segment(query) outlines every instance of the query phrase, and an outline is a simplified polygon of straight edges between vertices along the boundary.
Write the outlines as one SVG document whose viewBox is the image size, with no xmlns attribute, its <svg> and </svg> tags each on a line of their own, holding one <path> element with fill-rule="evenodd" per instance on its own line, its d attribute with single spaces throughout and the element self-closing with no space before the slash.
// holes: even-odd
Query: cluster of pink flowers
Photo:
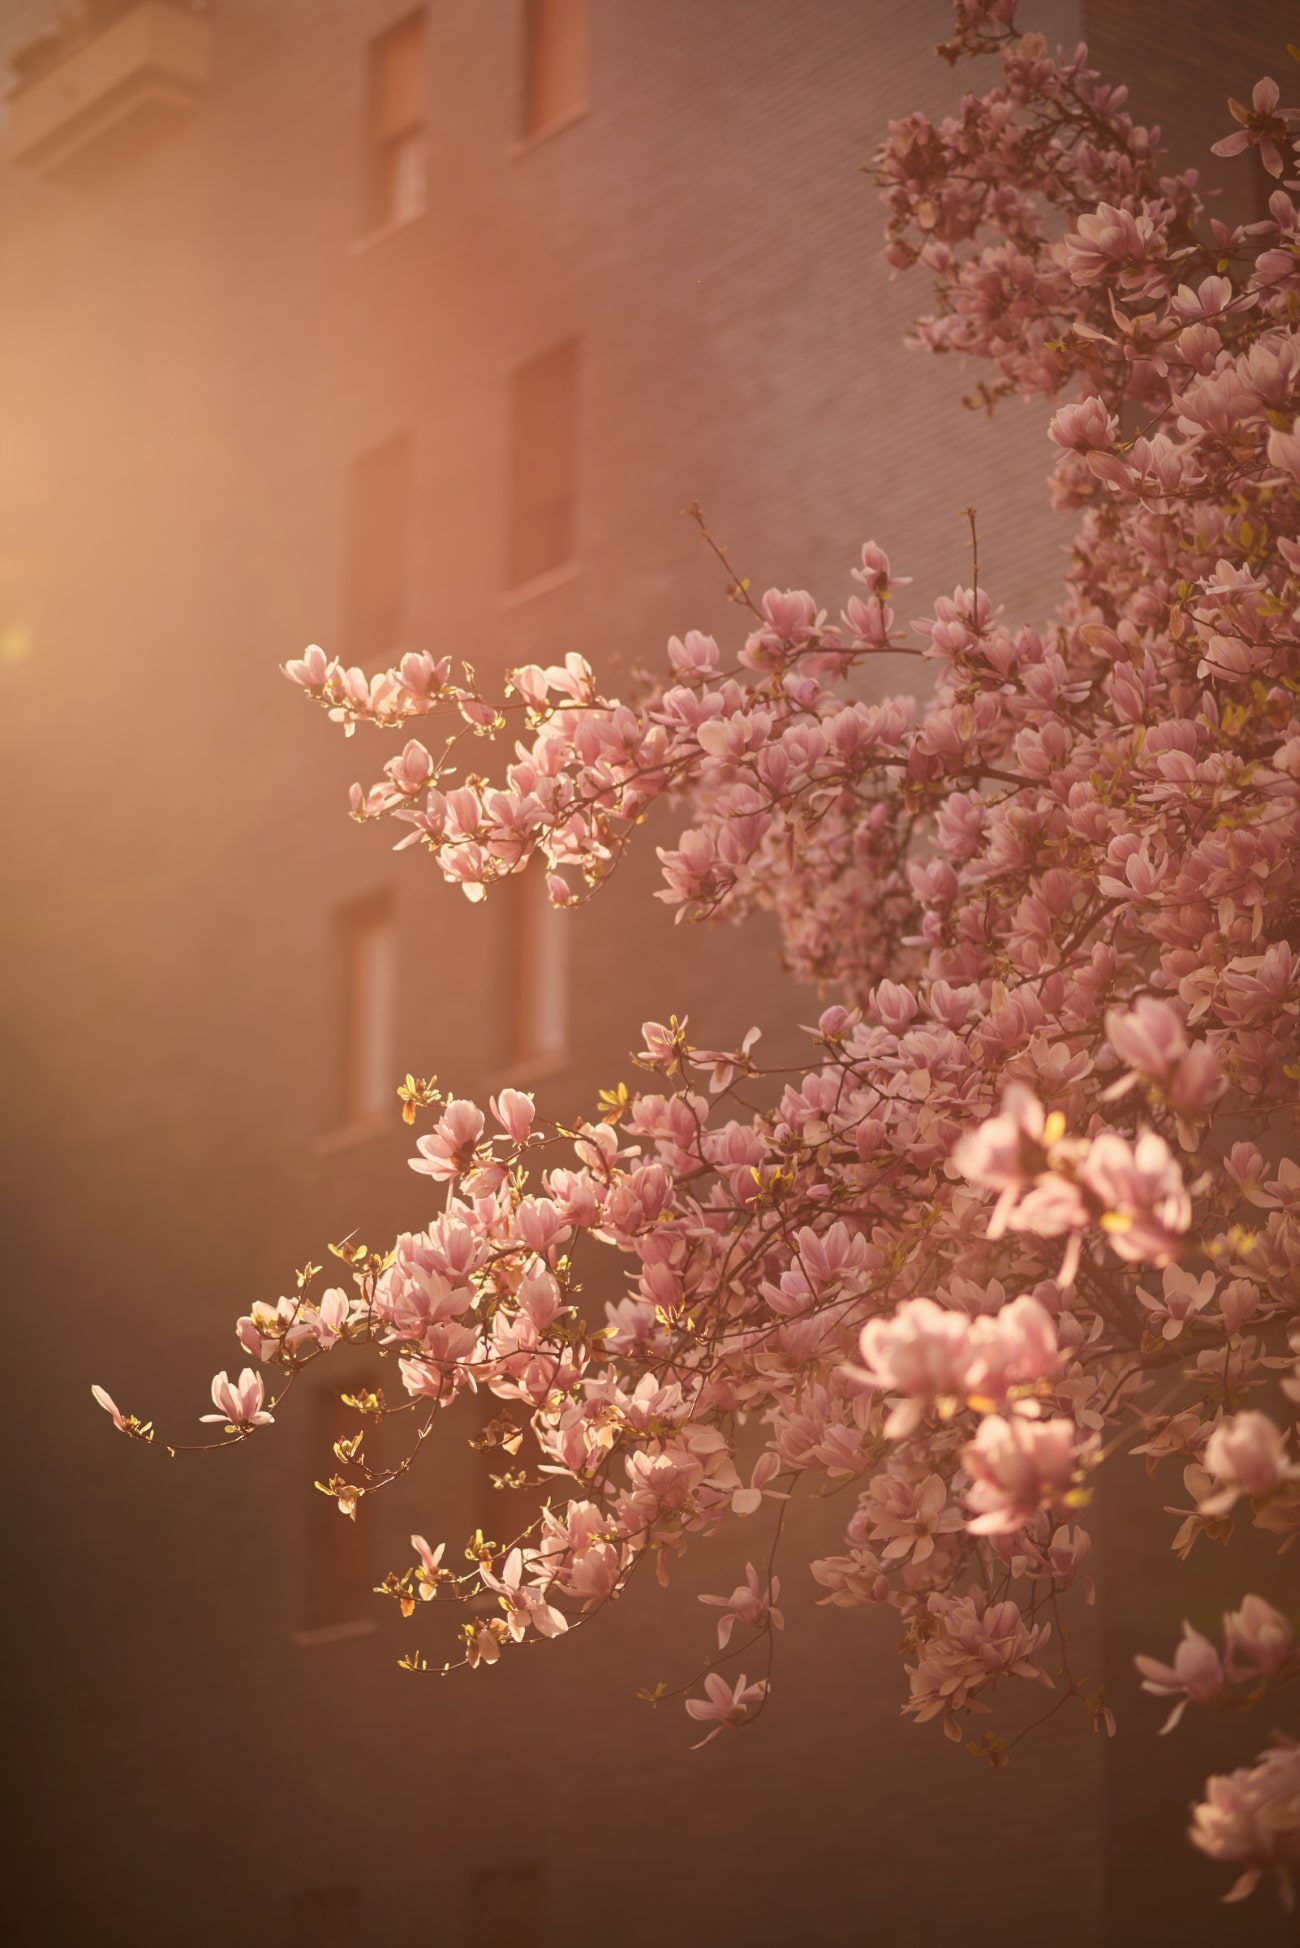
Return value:
<svg viewBox="0 0 1300 1948">
<path fill-rule="evenodd" d="M 1162 1730 L 1166 1734 L 1174 1729 L 1189 1702 L 1210 1702 L 1224 1699 L 1236 1684 L 1281 1681 L 1300 1674 L 1300 1659 L 1294 1650 L 1294 1634 L 1290 1621 L 1262 1598 L 1247 1594 L 1238 1612 L 1225 1614 L 1223 1625 L 1225 1650 L 1222 1656 L 1204 1635 L 1186 1623 L 1171 1666 L 1145 1655 L 1135 1660 L 1143 1679 L 1142 1688 L 1158 1696 L 1178 1699 Z"/>
<path fill-rule="evenodd" d="M 1190 1838 L 1210 1858 L 1241 1867 L 1242 1871 L 1224 1898 L 1232 1902 L 1247 1897 L 1265 1876 L 1275 1876 L 1285 1907 L 1294 1910 L 1296 1882 L 1300 1877 L 1300 1744 L 1280 1735 L 1254 1765 L 1206 1780 L 1206 1799 L 1194 1808 Z"/>
<path fill-rule="evenodd" d="M 1300 1528 L 1300 1470 L 1265 1388 L 1300 1401 L 1300 1160 L 1294 1158 L 1300 1023 L 1300 189 L 1291 115 L 1263 82 L 1220 151 L 1254 148 L 1277 180 L 1265 220 L 1236 230 L 1204 215 L 1192 176 L 1165 176 L 1149 136 L 1085 64 L 1015 30 L 1011 0 L 960 0 L 948 58 L 996 57 L 1002 80 L 946 122 L 895 122 L 878 160 L 892 265 L 931 272 L 938 301 L 917 342 L 991 363 L 987 402 L 1014 391 L 1053 401 L 1054 495 L 1080 518 L 1065 603 L 1045 627 L 1011 626 L 985 589 L 959 586 L 904 632 L 888 557 L 869 541 L 837 621 L 803 590 L 765 593 L 731 661 L 711 636 L 673 638 L 663 680 L 629 702 L 602 696 L 586 659 L 516 669 L 498 702 L 448 659 L 415 652 L 374 678 L 309 649 L 286 673 L 347 729 L 436 727 L 433 749 L 413 737 L 351 801 L 360 820 L 392 819 L 471 900 L 539 857 L 559 906 L 595 891 L 657 800 L 681 812 L 684 829 L 660 850 L 664 900 L 686 919 L 774 911 L 792 974 L 834 986 L 803 1073 L 774 1079 L 763 1110 L 742 1104 L 736 1085 L 762 1076 L 753 1028 L 731 1051 L 693 1047 L 684 1021 L 643 1025 L 643 1089 L 611 1093 L 601 1119 L 563 1133 L 538 1123 L 530 1097 L 507 1089 L 489 1107 L 423 1092 L 435 1119 L 411 1163 L 439 1194 L 437 1216 L 379 1256 L 352 1255 L 350 1285 L 253 1306 L 237 1330 L 248 1355 L 292 1376 L 338 1344 L 366 1340 L 397 1360 L 419 1449 L 446 1403 L 472 1390 L 503 1404 L 486 1434 L 548 1499 L 509 1541 L 478 1538 L 461 1573 L 423 1540 L 387 1586 L 409 1615 L 473 1600 L 460 1661 L 491 1664 L 523 1637 L 561 1632 L 732 1519 L 754 1522 L 809 1486 L 853 1484 L 843 1552 L 811 1565 L 830 1605 L 889 1605 L 901 1618 L 912 1714 L 950 1732 L 1013 1680 L 1059 1688 L 1107 1720 L 1066 1663 L 1056 1606 L 1087 1579 L 1089 1477 L 1110 1453 L 1181 1462 L 1190 1497 L 1175 1548 L 1250 1519 L 1285 1546 Z M 1256 1875 L 1294 1859 L 1294 1749 L 1281 1746 L 1250 1773 L 1212 1781 L 1195 1843 Z M 1285 1621 L 1254 1596 L 1231 1618 L 1225 1658 L 1192 1631 L 1170 1667 L 1144 1661 L 1147 1688 L 1184 1701 L 1273 1680 L 1292 1657 Z M 729 1599 L 691 1716 L 721 1731 L 757 1716 L 770 1689 L 712 1668 L 735 1655 L 773 1658 L 776 1540 Z M 627 1290 L 598 1331 L 578 1302 L 581 1263 L 602 1248 L 627 1266 Z M 933 679 L 927 698 L 869 696 L 872 659 L 911 647 Z M 359 1436 L 326 1488 L 348 1512 L 397 1473 L 369 1463 Z M 518 736 L 497 784 L 461 767 L 466 740 L 495 737 L 513 717 Z M 260 1380 L 215 1389 L 220 1417 L 241 1436 L 266 1419 Z"/>
<path fill-rule="evenodd" d="M 1016 1601 L 989 1603 L 980 1591 L 957 1597 L 935 1591 L 928 1596 L 921 1621 L 924 1626 L 939 1626 L 927 1637 L 917 1666 L 909 1666 L 910 1696 L 905 1708 L 921 1722 L 942 1714 L 946 1734 L 956 1740 L 962 1737 L 958 1714 L 970 1708 L 974 1697 L 1004 1674 L 1012 1674 L 1052 1688 L 1053 1681 L 1033 1659 L 1052 1633 L 1050 1624 L 1029 1625 Z"/>
</svg>

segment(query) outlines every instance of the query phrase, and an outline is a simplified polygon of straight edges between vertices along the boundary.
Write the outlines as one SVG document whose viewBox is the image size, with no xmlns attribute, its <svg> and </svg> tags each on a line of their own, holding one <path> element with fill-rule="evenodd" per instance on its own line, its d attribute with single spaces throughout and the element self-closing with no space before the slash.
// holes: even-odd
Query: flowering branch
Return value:
<svg viewBox="0 0 1300 1948">
<path fill-rule="evenodd" d="M 421 651 L 371 678 L 310 648 L 285 674 L 347 731 L 426 728 L 351 796 L 355 817 L 393 823 L 474 901 L 539 859 L 557 906 L 590 897 L 659 803 L 685 822 L 660 853 L 663 901 L 683 920 L 774 913 L 790 973 L 835 989 L 796 1072 L 762 1066 L 753 1028 L 730 1049 L 693 1046 L 685 1019 L 643 1024 L 639 1087 L 606 1090 L 594 1121 L 544 1128 L 519 1090 L 481 1107 L 408 1076 L 403 1115 L 433 1117 L 410 1162 L 441 1193 L 442 1209 L 381 1254 L 340 1247 L 348 1281 L 252 1307 L 236 1328 L 244 1356 L 285 1374 L 358 1341 L 395 1363 L 417 1433 L 399 1465 L 373 1471 L 350 1435 L 324 1488 L 347 1514 L 419 1459 L 452 1400 L 485 1393 L 511 1417 L 492 1425 L 522 1480 L 550 1490 L 512 1544 L 471 1536 L 461 1574 L 423 1536 L 382 1587 L 411 1619 L 467 1602 L 459 1660 L 473 1666 L 592 1619 L 650 1559 L 664 1582 L 673 1557 L 803 1484 L 847 1498 L 842 1550 L 810 1564 L 826 1605 L 892 1607 L 901 1622 L 908 1714 L 1002 1764 L 1018 1739 L 964 1740 L 969 1718 L 1019 1679 L 1111 1728 L 1110 1709 L 1068 1667 L 1062 1605 L 1091 1598 L 1087 1518 L 1097 1466 L 1122 1454 L 1181 1464 L 1187 1499 L 1170 1542 L 1180 1555 L 1248 1518 L 1286 1550 L 1300 1531 L 1300 1466 L 1285 1418 L 1300 1387 L 1300 921 L 1300 196 L 1292 112 L 1265 80 L 1219 152 L 1256 151 L 1277 182 L 1265 220 L 1235 229 L 1205 218 L 1192 175 L 1170 176 L 1118 90 L 1015 26 L 1013 0 L 960 0 L 946 59 L 992 59 L 1001 78 L 945 122 L 896 121 L 877 159 L 893 267 L 928 269 L 938 297 L 915 342 L 986 361 L 985 405 L 1013 391 L 1052 403 L 1053 498 L 1079 520 L 1063 606 L 1040 628 L 1010 626 L 978 572 L 904 632 L 893 606 L 906 581 L 868 541 L 837 621 L 806 590 L 751 592 L 693 510 L 748 627 L 731 658 L 699 631 L 669 641 L 666 671 L 627 701 L 604 696 L 586 659 L 513 669 L 503 698 L 485 697 L 470 669 Z M 1300 1842 L 1295 1747 L 1281 1742 L 1245 1772 L 1211 1780 L 1191 1833 L 1203 1851 L 1245 1867 L 1229 1899 L 1271 1874 L 1287 1898 Z M 1189 1631 L 1171 1666 L 1141 1659 L 1146 1688 L 1174 1700 L 1255 1705 L 1295 1674 L 1289 1622 L 1255 1595 L 1228 1616 L 1226 1653 Z M 724 1656 L 738 1621 L 767 1643 L 768 1674 L 729 1683 L 709 1660 L 687 1711 L 716 1737 L 766 1705 L 779 1590 L 770 1559 L 715 1606 Z M 903 650 L 926 659 L 933 693 L 866 702 L 860 679 L 876 656 Z M 265 1429 L 264 1383 L 251 1368 L 213 1384 L 229 1444 Z M 583 1267 L 614 1252 L 627 1288 L 597 1328 L 582 1309 Z M 471 738 L 489 746 L 510 724 L 517 735 L 498 781 L 459 770 Z M 762 1452 L 742 1474 L 741 1428 L 758 1429 Z M 379 1393 L 352 1398 L 361 1418 L 394 1412 Z M 96 1393 L 123 1432 L 153 1437 Z"/>
</svg>

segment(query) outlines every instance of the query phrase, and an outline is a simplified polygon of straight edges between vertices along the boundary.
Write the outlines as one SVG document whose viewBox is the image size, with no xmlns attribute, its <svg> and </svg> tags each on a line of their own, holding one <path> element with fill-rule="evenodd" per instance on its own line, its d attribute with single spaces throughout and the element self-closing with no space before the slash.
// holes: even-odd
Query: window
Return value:
<svg viewBox="0 0 1300 1948">
<path fill-rule="evenodd" d="M 341 1513 L 335 1500 L 314 1487 L 315 1481 L 328 1481 L 337 1474 L 354 1481 L 360 1478 L 333 1454 L 334 1443 L 353 1436 L 365 1425 L 356 1410 L 343 1406 L 339 1376 L 331 1376 L 331 1384 L 312 1394 L 308 1420 L 310 1503 L 306 1510 L 305 1627 L 293 1634 L 300 1647 L 328 1643 L 370 1631 L 375 1623 L 372 1589 L 376 1579 L 372 1562 L 371 1534 L 364 1502 L 353 1519 Z M 323 1894 L 303 1897 L 324 1900 L 331 1897 Z"/>
<path fill-rule="evenodd" d="M 588 0 L 523 0 L 523 78 L 521 132 L 524 139 L 540 136 L 567 124 L 585 112 L 588 106 Z"/>
<path fill-rule="evenodd" d="M 369 54 L 367 193 L 369 227 L 376 231 L 404 223 L 422 214 L 425 207 L 427 168 L 426 92 L 426 16 L 423 10 L 409 15 L 371 43 Z"/>
<path fill-rule="evenodd" d="M 512 391 L 509 522 L 507 545 L 507 584 L 514 589 L 569 564 L 575 557 L 577 501 L 577 429 L 579 346 L 576 337 L 555 345 L 517 370 Z"/>
<path fill-rule="evenodd" d="M 482 1870 L 473 1875 L 471 1885 L 471 1948 L 536 1948 L 542 1938 L 542 1868 L 538 1862 Z"/>
<path fill-rule="evenodd" d="M 365 667 L 389 665 L 402 650 L 406 623 L 411 458 L 409 436 L 402 434 L 363 453 L 351 467 L 348 494 L 345 609 L 345 635 L 348 659 Z"/>
<path fill-rule="evenodd" d="M 361 1940 L 361 1908 L 359 1891 L 353 1886 L 304 1891 L 294 1897 L 292 1941 L 293 1948 L 356 1948 Z"/>
<path fill-rule="evenodd" d="M 514 1451 L 498 1443 L 480 1450 L 477 1487 L 478 1523 L 485 1535 L 505 1549 L 536 1542 L 542 1510 L 554 1494 L 553 1477 L 538 1477 L 539 1464 L 545 1460 L 530 1429 L 515 1423 L 522 1436 Z M 485 1615 L 500 1614 L 495 1601 L 480 1599 Z M 508 1410 L 492 1417 L 504 1422 L 516 1419 Z"/>
<path fill-rule="evenodd" d="M 396 928 L 390 896 L 385 893 L 342 909 L 337 921 L 340 1015 L 337 1124 L 346 1129 L 394 1110 L 396 1099 Z"/>
<path fill-rule="evenodd" d="M 500 890 L 505 893 L 508 933 L 505 961 L 509 986 L 507 1017 L 509 1034 L 508 1063 L 512 1068 L 554 1062 L 563 1056 L 567 1045 L 567 914 L 551 906 L 542 861 L 536 861 L 523 873 L 507 880 Z"/>
</svg>

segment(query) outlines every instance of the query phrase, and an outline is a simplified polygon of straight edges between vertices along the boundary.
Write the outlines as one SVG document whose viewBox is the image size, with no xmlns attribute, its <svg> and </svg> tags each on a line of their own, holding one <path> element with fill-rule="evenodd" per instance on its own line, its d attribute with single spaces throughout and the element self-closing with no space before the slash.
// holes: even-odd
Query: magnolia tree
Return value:
<svg viewBox="0 0 1300 1948">
<path fill-rule="evenodd" d="M 1275 179 L 1266 218 L 1232 229 L 1204 209 L 1193 173 L 1164 174 L 1155 139 L 1085 64 L 1016 29 L 1013 0 L 959 0 L 947 61 L 991 56 L 1001 77 L 939 126 L 916 114 L 894 124 L 878 157 L 892 267 L 933 275 L 938 308 L 915 328 L 920 346 L 986 361 L 985 402 L 1016 392 L 1051 402 L 1055 501 L 1080 517 L 1062 608 L 1040 628 L 1012 628 L 984 587 L 959 587 L 909 630 L 896 622 L 889 559 L 868 542 L 839 623 L 806 591 L 730 592 L 751 613 L 737 649 L 695 632 L 670 642 L 664 677 L 625 701 L 603 696 L 585 659 L 514 669 L 499 703 L 447 659 L 419 652 L 371 678 L 311 648 L 286 673 L 344 729 L 420 730 L 351 801 L 357 819 L 395 822 L 474 901 L 539 856 L 558 907 L 598 889 L 657 800 L 685 808 L 658 894 L 685 919 L 777 915 L 788 971 L 841 996 L 819 1016 L 805 1070 L 765 1077 L 753 1028 L 730 1049 L 697 1048 L 678 1019 L 643 1026 L 642 1090 L 616 1089 L 576 1129 L 540 1125 L 530 1095 L 506 1088 L 484 1109 L 408 1075 L 403 1114 L 432 1119 L 410 1162 L 437 1194 L 436 1216 L 381 1255 L 339 1246 L 347 1282 L 254 1305 L 236 1328 L 250 1367 L 212 1383 L 220 1446 L 265 1427 L 306 1365 L 359 1341 L 394 1359 L 400 1401 L 363 1389 L 324 1488 L 346 1517 L 420 1455 L 446 1407 L 467 1391 L 491 1394 L 505 1481 L 543 1487 L 518 1535 L 454 1548 L 419 1537 L 382 1587 L 409 1618 L 469 1604 L 439 1649 L 413 1651 L 408 1669 L 490 1665 L 525 1640 L 569 1631 L 696 1540 L 771 1515 L 743 1586 L 718 1597 L 716 1651 L 681 1689 L 705 1743 L 762 1711 L 780 1617 L 775 1558 L 789 1498 L 830 1484 L 852 1488 L 842 1548 L 810 1566 L 827 1604 L 897 1611 L 909 1714 L 962 1741 L 1002 1687 L 1041 1686 L 1113 1729 L 1104 1699 L 1071 1665 L 1057 1611 L 1064 1591 L 1087 1582 L 1091 1486 L 1102 1464 L 1171 1470 L 1179 1556 L 1251 1523 L 1288 1548 L 1300 1530 L 1300 1471 L 1289 1426 L 1300 1398 L 1300 1163 L 1293 1158 L 1300 1063 L 1300 203 L 1294 112 L 1265 78 L 1217 148 Z M 1236 1872 L 1229 1900 L 1271 1875 L 1288 1902 L 1300 1856 L 1300 1746 L 1277 1734 L 1251 1767 L 1208 1780 L 1190 1839 Z M 1235 1593 L 1217 1643 L 1187 1627 L 1169 1662 L 1139 1658 L 1144 1687 L 1171 1705 L 1262 1704 L 1300 1674 L 1291 1623 L 1260 1594 Z M 926 660 L 931 694 L 865 701 L 874 660 L 903 652 Z M 576 1304 L 579 1274 L 603 1251 L 628 1285 L 600 1328 Z M 510 729 L 516 738 L 497 783 L 464 769 L 465 744 Z M 367 1462 L 371 1423 L 406 1415 L 410 1444 L 397 1466 Z M 985 1732 L 971 1748 L 1005 1764 L 1009 1742 Z M 119 1428 L 154 1438 L 96 1389 Z"/>
</svg>

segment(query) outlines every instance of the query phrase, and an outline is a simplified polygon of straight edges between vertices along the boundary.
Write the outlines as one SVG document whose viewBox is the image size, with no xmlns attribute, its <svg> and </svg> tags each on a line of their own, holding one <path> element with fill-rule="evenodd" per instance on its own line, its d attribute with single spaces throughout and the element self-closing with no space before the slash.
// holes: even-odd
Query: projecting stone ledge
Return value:
<svg viewBox="0 0 1300 1948">
<path fill-rule="evenodd" d="M 211 22 L 181 7 L 149 0 L 126 12 L 92 40 L 70 49 L 66 57 L 12 95 L 5 135 L 6 159 L 61 181 L 81 182 L 101 173 L 105 167 L 150 145 L 160 134 L 191 113 L 209 82 L 212 64 Z"/>
</svg>

